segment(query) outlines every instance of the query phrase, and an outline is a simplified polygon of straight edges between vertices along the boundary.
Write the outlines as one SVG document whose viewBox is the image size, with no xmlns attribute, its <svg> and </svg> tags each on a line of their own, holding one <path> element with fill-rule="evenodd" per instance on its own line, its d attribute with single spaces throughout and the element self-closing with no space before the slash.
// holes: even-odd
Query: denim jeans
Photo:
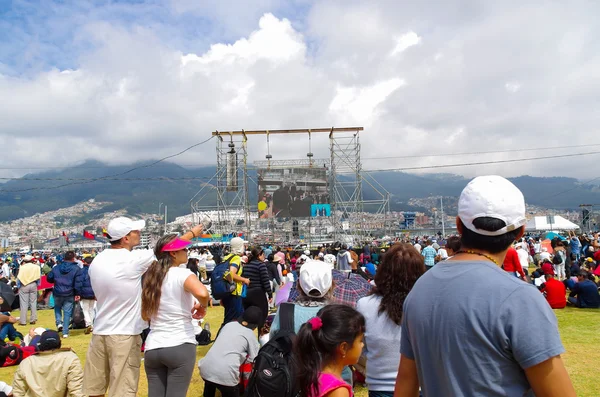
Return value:
<svg viewBox="0 0 600 397">
<path fill-rule="evenodd" d="M 221 330 L 224 325 L 230 322 L 237 321 L 242 315 L 244 311 L 242 299 L 240 296 L 233 295 L 229 295 L 222 299 L 222 303 L 224 307 L 224 320 L 221 326 Z"/>
<path fill-rule="evenodd" d="M 7 337 L 13 342 L 17 335 L 17 332 L 12 323 L 4 323 L 0 328 L 0 341 L 4 341 Z"/>
<path fill-rule="evenodd" d="M 54 304 L 55 320 L 57 328 L 58 327 L 63 324 L 63 335 L 68 335 L 69 331 L 68 331 L 71 320 L 74 302 L 74 296 L 63 297 L 55 296 L 54 299 Z"/>
</svg>

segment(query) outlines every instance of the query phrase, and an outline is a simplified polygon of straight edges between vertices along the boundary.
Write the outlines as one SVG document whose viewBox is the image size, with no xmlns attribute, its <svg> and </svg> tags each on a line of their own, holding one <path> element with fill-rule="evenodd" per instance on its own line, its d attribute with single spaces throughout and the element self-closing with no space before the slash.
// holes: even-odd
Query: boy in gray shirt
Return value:
<svg viewBox="0 0 600 397">
<path fill-rule="evenodd" d="M 506 396 L 571 397 L 576 395 L 560 356 L 564 351 L 559 335 L 556 317 L 543 297 L 536 288 L 503 271 L 500 267 L 510 245 L 523 236 L 526 221 L 524 196 L 510 181 L 498 176 L 475 177 L 461 193 L 458 205 L 457 229 L 461 236 L 461 249 L 452 258 L 438 264 L 419 279 L 405 301 L 402 325 L 401 358 L 394 397 L 417 397 L 420 385 L 424 396 Z"/>
<path fill-rule="evenodd" d="M 227 323 L 221 330 L 211 349 L 198 363 L 200 374 L 205 383 L 203 397 L 214 397 L 217 388 L 223 397 L 239 397 L 240 367 L 246 360 L 253 362 L 259 350 L 259 344 L 254 331 L 261 321 L 262 313 L 260 308 L 252 306 L 245 310 L 242 316 L 238 321 Z"/>
</svg>

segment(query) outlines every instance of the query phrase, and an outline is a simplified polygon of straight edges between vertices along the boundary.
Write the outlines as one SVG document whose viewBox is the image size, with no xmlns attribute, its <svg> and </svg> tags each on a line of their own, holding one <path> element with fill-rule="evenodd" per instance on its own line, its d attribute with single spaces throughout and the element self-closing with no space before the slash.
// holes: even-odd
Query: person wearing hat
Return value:
<svg viewBox="0 0 600 397">
<path fill-rule="evenodd" d="M 96 300 L 96 314 L 92 339 L 88 349 L 84 370 L 84 393 L 90 397 L 104 396 L 108 388 L 108 397 L 133 397 L 137 395 L 141 358 L 141 332 L 149 326 L 141 317 L 141 306 L 142 277 L 156 258 L 152 249 L 132 249 L 140 244 L 140 235 L 145 225 L 144 219 L 135 221 L 126 217 L 118 217 L 111 220 L 107 226 L 105 236 L 110 240 L 110 248 L 98 253 L 89 268 L 89 275 Z M 190 240 L 200 235 L 203 229 L 203 225 L 197 225 L 180 237 L 185 240 Z"/>
<path fill-rule="evenodd" d="M 41 335 L 38 347 L 39 352 L 22 361 L 15 373 L 13 383 L 13 396 L 18 397 L 34 396 L 55 397 L 85 397 L 82 390 L 83 374 L 81 363 L 76 354 L 69 348 L 61 348 L 61 341 L 58 331 L 48 330 Z"/>
<path fill-rule="evenodd" d="M 235 237 L 230 240 L 230 253 L 223 258 L 223 262 L 229 262 L 229 271 L 233 281 L 235 284 L 235 290 L 229 295 L 222 299 L 222 303 L 224 308 L 224 318 L 221 329 L 228 323 L 234 321 L 240 317 L 244 310 L 243 307 L 242 296 L 243 286 L 244 284 L 248 286 L 250 284 L 250 280 L 242 276 L 244 268 L 242 258 L 245 252 L 244 240 L 239 237 Z"/>
<path fill-rule="evenodd" d="M 520 190 L 508 180 L 499 176 L 484 176 L 473 179 L 462 191 L 458 203 L 457 230 L 461 236 L 461 249 L 451 258 L 438 264 L 420 278 L 405 300 L 402 322 L 401 356 L 394 397 L 418 396 L 420 386 L 424 396 L 454 395 L 498 397 L 527 395 L 572 397 L 577 396 L 560 355 L 565 352 L 559 333 L 556 316 L 542 295 L 533 285 L 525 283 L 500 268 L 508 248 L 523 236 L 526 222 L 524 197 Z"/>
<path fill-rule="evenodd" d="M 213 345 L 204 357 L 198 363 L 200 374 L 204 382 L 204 397 L 214 397 L 217 388 L 223 397 L 239 397 L 240 367 L 244 362 L 253 362 L 259 351 L 259 344 L 254 331 L 262 320 L 262 310 L 254 306 L 249 306 L 237 321 L 227 323 L 221 330 Z"/>
<path fill-rule="evenodd" d="M 316 315 L 319 310 L 329 302 L 332 296 L 333 288 L 333 284 L 332 271 L 329 266 L 324 266 L 323 262 L 314 260 L 310 260 L 300 267 L 297 288 L 300 295 L 300 299 L 294 303 L 294 319 L 295 333 L 300 329 L 301 325 Z M 280 328 L 279 319 L 281 305 L 273 320 L 270 330 L 271 338 Z"/>
<path fill-rule="evenodd" d="M 196 339 L 192 319 L 199 320 L 205 316 L 209 297 L 208 291 L 195 274 L 186 267 L 179 266 L 188 262 L 187 249 L 193 242 L 180 238 L 175 234 L 168 234 L 159 239 L 154 250 L 156 259 L 145 274 L 142 291 L 142 318 L 151 324 L 150 331 L 145 341 L 144 364 L 148 382 L 149 397 L 185 397 L 192 377 L 196 355 Z"/>
<path fill-rule="evenodd" d="M 39 265 L 33 263 L 34 259 L 31 255 L 27 255 L 24 257 L 17 276 L 17 286 L 19 289 L 19 296 L 21 315 L 20 313 L 19 324 L 23 326 L 27 324 L 27 313 L 29 308 L 31 309 L 30 324 L 35 324 L 37 320 L 37 289 L 41 276 L 41 270 Z"/>
</svg>

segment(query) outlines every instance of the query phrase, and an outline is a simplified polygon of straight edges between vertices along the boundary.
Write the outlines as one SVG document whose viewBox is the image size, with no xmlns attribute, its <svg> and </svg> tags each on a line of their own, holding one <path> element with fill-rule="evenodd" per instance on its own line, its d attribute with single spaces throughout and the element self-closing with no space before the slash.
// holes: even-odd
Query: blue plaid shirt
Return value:
<svg viewBox="0 0 600 397">
<path fill-rule="evenodd" d="M 426 266 L 430 267 L 435 265 L 435 258 L 437 254 L 436 250 L 431 246 L 426 246 L 422 251 L 422 255 L 424 258 L 424 262 Z"/>
</svg>

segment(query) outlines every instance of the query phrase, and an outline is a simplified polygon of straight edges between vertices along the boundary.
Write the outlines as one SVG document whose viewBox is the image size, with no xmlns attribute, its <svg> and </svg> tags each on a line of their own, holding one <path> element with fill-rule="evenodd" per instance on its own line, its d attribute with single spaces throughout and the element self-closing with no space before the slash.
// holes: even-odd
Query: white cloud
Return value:
<svg viewBox="0 0 600 397">
<path fill-rule="evenodd" d="M 400 36 L 395 39 L 396 44 L 390 55 L 395 56 L 401 53 L 410 47 L 417 45 L 421 42 L 422 38 L 418 36 L 415 32 L 411 31 Z"/>
<path fill-rule="evenodd" d="M 337 124 L 342 123 L 357 125 L 363 125 L 370 127 L 379 114 L 376 110 L 378 105 L 386 100 L 389 95 L 405 84 L 404 80 L 397 78 L 379 82 L 373 85 L 366 87 L 346 87 L 338 86 L 336 95 L 328 109 L 336 116 Z"/>
<path fill-rule="evenodd" d="M 519 91 L 521 87 L 521 84 L 517 82 L 508 82 L 505 84 L 505 88 L 508 92 L 513 93 L 515 93 Z"/>
<path fill-rule="evenodd" d="M 542 135 L 546 146 L 572 145 L 595 142 L 598 122 L 597 93 L 600 88 L 600 57 L 595 46 L 600 27 L 593 18 L 600 13 L 600 3 L 550 4 L 529 0 L 520 3 L 484 2 L 475 7 L 458 7 L 456 2 L 421 2 L 418 6 L 389 0 L 359 1 L 262 0 L 258 2 L 172 0 L 151 2 L 139 7 L 114 3 L 97 8 L 82 3 L 72 7 L 56 4 L 25 8 L 29 31 L 2 19 L 0 27 L 14 39 L 0 44 L 0 136 L 12 155 L 0 158 L 0 167 L 14 166 L 14 159 L 26 158 L 30 167 L 77 163 L 90 158 L 117 164 L 163 157 L 207 138 L 212 130 L 302 128 L 363 124 L 367 128 L 361 140 L 364 157 L 415 155 L 421 157 L 367 162 L 371 168 L 437 165 L 456 160 L 427 157 L 432 153 L 536 148 Z M 561 160 L 503 165 L 498 167 L 454 168 L 447 171 L 469 174 L 498 172 L 508 176 L 522 174 L 574 174 Z M 271 152 L 284 159 L 305 155 L 305 137 L 271 137 Z M 212 142 L 177 159 L 182 164 L 215 163 Z M 313 136 L 316 156 L 327 156 L 327 139 Z M 485 155 L 485 160 L 533 156 L 537 152 Z M 264 141 L 251 141 L 253 159 L 264 159 Z M 593 171 L 594 156 L 582 158 L 580 178 Z M 37 156 L 30 156 L 32 148 L 43 148 Z M 0 176 L 20 175 L 26 171 L 8 172 Z M 470 156 L 465 160 L 480 161 L 483 156 Z"/>
</svg>

